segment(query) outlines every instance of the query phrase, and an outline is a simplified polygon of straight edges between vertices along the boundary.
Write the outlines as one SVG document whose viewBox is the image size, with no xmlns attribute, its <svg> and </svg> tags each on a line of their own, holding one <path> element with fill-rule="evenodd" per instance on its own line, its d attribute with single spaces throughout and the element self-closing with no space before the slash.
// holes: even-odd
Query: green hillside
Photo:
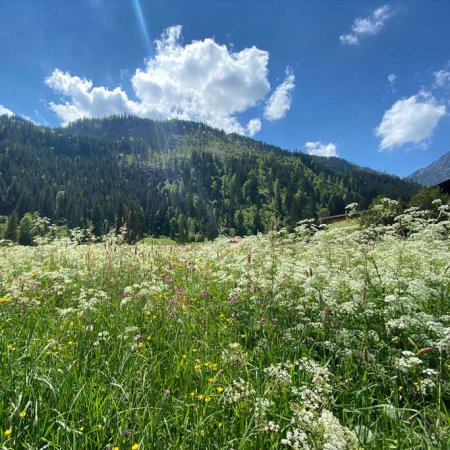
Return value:
<svg viewBox="0 0 450 450">
<path fill-rule="evenodd" d="M 161 122 L 131 117 L 114 116 L 106 119 L 84 119 L 66 127 L 54 129 L 38 126 L 19 118 L 2 116 L 0 122 L 0 215 L 9 216 L 16 210 L 20 219 L 26 212 L 37 211 L 56 223 L 70 228 L 92 224 L 98 236 L 127 223 L 130 240 L 146 235 L 169 236 L 180 241 L 202 240 L 215 237 L 222 232 L 243 235 L 266 231 L 272 227 L 292 229 L 298 221 L 304 218 L 342 213 L 346 204 L 357 201 L 363 209 L 378 195 L 406 201 L 418 190 L 417 185 L 399 178 L 360 167 L 338 158 L 324 158 L 291 152 L 245 137 L 220 131 L 199 123 L 174 120 Z"/>
</svg>

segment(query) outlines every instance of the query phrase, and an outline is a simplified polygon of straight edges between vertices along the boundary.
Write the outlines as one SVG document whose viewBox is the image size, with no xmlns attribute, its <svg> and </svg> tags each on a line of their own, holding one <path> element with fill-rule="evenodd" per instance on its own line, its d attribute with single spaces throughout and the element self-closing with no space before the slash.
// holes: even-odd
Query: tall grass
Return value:
<svg viewBox="0 0 450 450">
<path fill-rule="evenodd" d="M 366 448 L 370 449 L 449 448 L 449 398 L 450 285 L 448 221 L 422 221 L 411 218 L 422 226 L 406 236 L 393 226 L 370 231 L 353 226 L 322 231 L 300 226 L 294 234 L 251 237 L 236 245 L 222 239 L 193 247 L 145 243 L 130 247 L 114 241 L 83 246 L 61 241 L 37 247 L 0 248 L 0 381 L 0 444 L 6 449 L 132 449 L 274 449 L 289 448 L 334 449 Z"/>
</svg>

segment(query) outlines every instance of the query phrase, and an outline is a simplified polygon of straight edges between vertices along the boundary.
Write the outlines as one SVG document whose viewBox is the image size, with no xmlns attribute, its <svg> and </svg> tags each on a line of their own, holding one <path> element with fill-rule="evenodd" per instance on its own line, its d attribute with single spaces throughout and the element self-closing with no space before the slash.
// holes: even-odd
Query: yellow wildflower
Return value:
<svg viewBox="0 0 450 450">
<path fill-rule="evenodd" d="M 224 388 L 219 386 L 219 387 L 216 388 L 216 391 L 219 393 L 223 392 Z"/>
<path fill-rule="evenodd" d="M 10 428 L 8 429 L 6 429 L 4 433 L 6 437 L 7 435 L 7 437 L 10 436 L 12 433 L 12 429 Z"/>
<path fill-rule="evenodd" d="M 133 450 L 137 450 L 139 449 L 139 445 L 136 443 L 132 445 L 131 449 Z"/>
<path fill-rule="evenodd" d="M 206 396 L 204 400 L 206 401 L 204 402 L 208 402 L 211 401 L 211 396 Z"/>
<path fill-rule="evenodd" d="M 25 411 L 21 411 L 19 414 L 19 418 L 20 417 L 22 418 L 26 416 L 26 412 Z"/>
<path fill-rule="evenodd" d="M 198 397 L 198 398 L 200 401 L 204 399 L 204 395 L 203 394 L 199 394 Z"/>
</svg>

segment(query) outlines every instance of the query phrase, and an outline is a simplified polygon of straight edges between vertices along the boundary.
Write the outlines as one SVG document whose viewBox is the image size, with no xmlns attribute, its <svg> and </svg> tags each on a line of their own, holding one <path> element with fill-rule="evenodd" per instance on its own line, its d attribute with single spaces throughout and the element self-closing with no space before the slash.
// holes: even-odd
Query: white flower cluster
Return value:
<svg viewBox="0 0 450 450">
<path fill-rule="evenodd" d="M 282 389 L 288 387 L 292 382 L 292 378 L 288 371 L 291 367 L 291 364 L 281 363 L 280 364 L 272 365 L 264 369 L 264 372 L 269 382 L 273 388 L 278 388 Z"/>
<path fill-rule="evenodd" d="M 302 420 L 302 423 L 295 423 L 295 427 L 287 433 L 285 438 L 281 440 L 281 444 L 294 449 L 314 449 L 319 448 L 323 450 L 342 450 L 359 449 L 358 439 L 355 433 L 346 427 L 342 426 L 337 418 L 328 409 L 323 409 L 320 413 L 315 415 L 314 421 L 308 421 Z M 306 426 L 305 422 L 309 422 Z"/>
<path fill-rule="evenodd" d="M 258 397 L 255 401 L 254 406 L 254 414 L 253 414 L 256 421 L 258 421 L 265 418 L 268 410 L 273 404 L 273 401 L 270 400 L 266 398 L 262 398 Z"/>
<path fill-rule="evenodd" d="M 125 287 L 123 291 L 123 296 L 120 305 L 122 308 L 134 301 L 144 300 L 146 301 L 145 308 L 151 309 L 153 305 L 152 301 L 154 296 L 163 292 L 164 288 L 162 281 L 152 283 L 145 281 L 139 284 L 137 283 L 131 286 Z"/>
<path fill-rule="evenodd" d="M 292 430 L 287 432 L 286 438 L 282 439 L 281 443 L 286 446 L 292 448 L 296 450 L 309 450 L 312 448 L 309 443 L 308 437 L 306 433 L 299 429 L 295 428 Z"/>
<path fill-rule="evenodd" d="M 222 351 L 221 358 L 224 363 L 231 365 L 235 365 L 239 366 L 244 364 L 247 358 L 247 353 L 241 345 L 236 342 L 230 344 Z"/>
<path fill-rule="evenodd" d="M 419 358 L 415 356 L 415 354 L 409 351 L 403 351 L 402 353 L 402 357 L 396 359 L 396 364 L 399 370 L 406 373 L 416 368 L 424 362 Z"/>
<path fill-rule="evenodd" d="M 274 433 L 279 432 L 280 428 L 280 426 L 274 422 L 273 421 L 269 421 L 264 427 L 264 431 L 267 432 L 272 432 Z"/>
<path fill-rule="evenodd" d="M 78 315 L 80 316 L 84 315 L 87 311 L 93 311 L 96 309 L 97 305 L 108 300 L 109 300 L 108 294 L 102 290 L 90 289 L 86 289 L 82 288 L 79 294 L 78 299 Z"/>
<path fill-rule="evenodd" d="M 230 404 L 245 401 L 255 394 L 255 391 L 252 384 L 243 380 L 242 378 L 239 378 L 235 380 L 234 379 L 231 385 L 225 387 L 223 394 L 224 402 Z"/>
</svg>

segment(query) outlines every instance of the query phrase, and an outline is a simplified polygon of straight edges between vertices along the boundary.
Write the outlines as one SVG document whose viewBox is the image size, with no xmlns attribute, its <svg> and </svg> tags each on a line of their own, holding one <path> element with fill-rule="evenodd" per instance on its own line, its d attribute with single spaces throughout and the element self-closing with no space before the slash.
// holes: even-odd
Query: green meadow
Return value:
<svg viewBox="0 0 450 450">
<path fill-rule="evenodd" d="M 450 358 L 450 227 L 448 206 L 436 204 L 436 212 L 428 214 L 411 208 L 390 224 L 362 228 L 356 221 L 327 229 L 304 221 L 291 233 L 284 231 L 249 237 L 232 244 L 226 236 L 203 244 L 181 245 L 150 239 L 132 246 L 112 234 L 99 242 L 79 243 L 66 237 L 38 246 L 5 246 L 0 248 L 0 445 L 5 449 L 433 449 L 450 448 Z"/>
</svg>

